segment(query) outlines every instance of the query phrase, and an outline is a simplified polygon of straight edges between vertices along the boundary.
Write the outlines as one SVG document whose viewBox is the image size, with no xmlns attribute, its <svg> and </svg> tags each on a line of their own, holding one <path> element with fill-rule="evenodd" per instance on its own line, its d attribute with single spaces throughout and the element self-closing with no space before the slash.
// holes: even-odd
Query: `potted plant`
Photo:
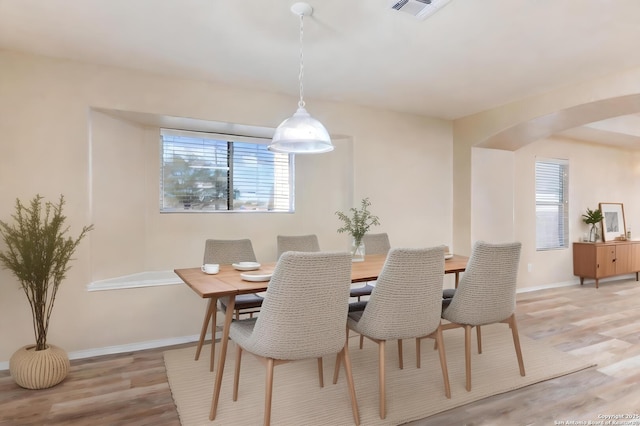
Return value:
<svg viewBox="0 0 640 426">
<path fill-rule="evenodd" d="M 355 261 L 363 261 L 365 253 L 362 241 L 364 236 L 372 226 L 380 224 L 378 217 L 371 214 L 368 209 L 371 204 L 368 198 L 364 198 L 361 202 L 360 209 L 350 208 L 351 216 L 337 210 L 336 214 L 343 223 L 343 226 L 336 231 L 342 233 L 346 232 L 350 234 L 352 238 L 352 259 Z"/>
<path fill-rule="evenodd" d="M 603 216 L 600 209 L 590 210 L 592 209 L 587 208 L 586 213 L 582 215 L 583 222 L 591 225 L 589 236 L 589 242 L 596 242 L 598 238 L 598 234 L 597 225 L 599 223 L 603 220 Z"/>
<path fill-rule="evenodd" d="M 64 198 L 61 194 L 58 204 L 43 201 L 43 197 L 36 195 L 27 206 L 17 199 L 12 224 L 0 221 L 0 233 L 5 246 L 0 252 L 0 264 L 17 278 L 30 304 L 34 332 L 36 341 L 35 345 L 25 346 L 14 353 L 10 360 L 10 373 L 18 385 L 31 389 L 41 389 L 53 386 L 61 382 L 67 375 L 69 368 L 69 361 L 65 351 L 47 342 L 50 319 L 59 287 L 69 269 L 69 262 L 79 243 L 94 226 L 85 226 L 78 237 L 74 239 L 66 235 L 69 229 L 65 224 L 66 216 L 63 215 Z"/>
</svg>

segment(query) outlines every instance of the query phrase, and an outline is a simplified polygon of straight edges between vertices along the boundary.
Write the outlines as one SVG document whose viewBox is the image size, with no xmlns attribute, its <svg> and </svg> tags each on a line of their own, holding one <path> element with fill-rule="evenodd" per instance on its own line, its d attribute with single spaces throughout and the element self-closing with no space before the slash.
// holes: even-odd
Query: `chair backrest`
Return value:
<svg viewBox="0 0 640 426">
<path fill-rule="evenodd" d="M 345 344 L 345 334 L 351 276 L 351 257 L 350 253 L 330 252 L 293 252 L 289 251 L 282 254 L 276 265 L 265 295 L 261 310 L 249 341 L 252 352 L 265 357 L 288 360 L 315 358 L 339 352 Z"/>
<path fill-rule="evenodd" d="M 309 235 L 290 236 L 278 235 L 277 238 L 277 257 L 279 258 L 284 252 L 289 251 L 312 252 L 318 252 L 320 249 L 317 236 L 314 233 Z"/>
<path fill-rule="evenodd" d="M 362 241 L 363 241 L 365 248 L 365 254 L 387 254 L 391 248 L 389 238 L 387 233 L 379 233 L 375 234 L 365 234 Z"/>
<path fill-rule="evenodd" d="M 450 305 L 443 312 L 443 318 L 460 324 L 479 325 L 494 323 L 507 319 L 515 310 L 517 275 L 521 249 L 521 242 L 493 244 L 478 240 L 474 245 L 466 269 L 461 278 Z"/>
<path fill-rule="evenodd" d="M 256 257 L 250 239 L 227 240 L 207 239 L 205 243 L 205 248 L 204 252 L 203 263 L 207 263 L 230 264 L 243 261 L 250 262 L 256 262 Z"/>
<path fill-rule="evenodd" d="M 444 269 L 443 246 L 429 248 L 393 248 L 389 252 L 382 270 L 378 277 L 377 283 L 360 318 L 358 325 L 359 330 L 368 336 L 382 340 L 403 339 L 425 336 L 434 331 L 440 323 Z"/>
</svg>

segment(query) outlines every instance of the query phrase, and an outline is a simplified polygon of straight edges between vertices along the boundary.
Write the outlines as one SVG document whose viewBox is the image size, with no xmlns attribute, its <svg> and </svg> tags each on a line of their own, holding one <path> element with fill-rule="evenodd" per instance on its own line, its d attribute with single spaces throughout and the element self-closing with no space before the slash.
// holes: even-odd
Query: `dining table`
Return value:
<svg viewBox="0 0 640 426">
<path fill-rule="evenodd" d="M 197 360 L 204 342 L 209 321 L 213 323 L 211 354 L 211 370 L 213 369 L 214 361 L 215 324 L 217 312 L 217 300 L 223 297 L 228 297 L 225 315 L 225 319 L 220 343 L 221 345 L 215 377 L 215 384 L 210 413 L 210 421 L 215 419 L 224 370 L 230 327 L 234 315 L 235 297 L 240 294 L 247 294 L 266 291 L 268 286 L 268 280 L 260 281 L 247 281 L 241 276 L 242 272 L 238 270 L 232 265 L 220 265 L 219 272 L 215 274 L 208 274 L 202 271 L 201 267 L 178 269 L 173 270 L 192 290 L 202 298 L 210 300 L 208 306 L 196 351 Z M 352 283 L 375 281 L 382 270 L 386 259 L 386 253 L 375 255 L 365 255 L 364 261 L 352 262 L 351 279 Z M 469 257 L 453 254 L 446 257 L 444 274 L 455 274 L 455 288 L 459 282 L 459 274 L 465 270 Z M 250 272 L 254 274 L 259 274 L 267 276 L 273 272 L 277 262 L 261 263 L 259 269 Z"/>
</svg>

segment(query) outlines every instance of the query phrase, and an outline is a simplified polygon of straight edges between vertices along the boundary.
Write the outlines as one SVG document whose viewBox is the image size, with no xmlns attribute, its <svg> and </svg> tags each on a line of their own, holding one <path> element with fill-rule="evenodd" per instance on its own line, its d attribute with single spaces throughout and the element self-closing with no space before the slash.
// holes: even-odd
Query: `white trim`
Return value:
<svg viewBox="0 0 640 426">
<path fill-rule="evenodd" d="M 550 284 L 532 287 L 518 288 L 516 289 L 516 293 L 525 293 L 534 291 L 550 289 L 564 287 L 579 285 L 579 279 L 575 279 L 573 280 L 567 281 Z"/>
<path fill-rule="evenodd" d="M 518 293 L 524 293 L 533 291 L 551 289 L 564 287 L 571 286 L 580 286 L 580 278 L 575 278 L 575 279 L 568 281 L 561 282 L 539 286 L 531 287 L 519 288 L 515 291 Z M 630 274 L 614 276 L 606 278 L 599 279 L 599 284 L 615 281 L 634 279 L 635 281 L 635 273 Z M 582 287 L 591 287 L 592 285 L 595 290 L 595 279 L 588 279 Z"/>
<path fill-rule="evenodd" d="M 97 281 L 92 282 L 87 285 L 87 291 L 95 291 L 112 290 L 133 288 L 183 284 L 183 282 L 172 270 L 166 271 L 149 271 Z"/>
<path fill-rule="evenodd" d="M 68 356 L 70 360 L 87 358 L 106 355 L 130 352 L 169 346 L 186 343 L 197 342 L 199 339 L 199 335 L 186 336 L 163 339 L 142 342 L 98 348 L 88 349 L 79 351 L 69 352 Z M 0 362 L 0 371 L 9 370 L 9 361 L 4 362 Z M 221 339 L 221 332 L 216 332 L 216 339 Z M 211 339 L 210 332 L 206 337 L 207 341 Z"/>
</svg>

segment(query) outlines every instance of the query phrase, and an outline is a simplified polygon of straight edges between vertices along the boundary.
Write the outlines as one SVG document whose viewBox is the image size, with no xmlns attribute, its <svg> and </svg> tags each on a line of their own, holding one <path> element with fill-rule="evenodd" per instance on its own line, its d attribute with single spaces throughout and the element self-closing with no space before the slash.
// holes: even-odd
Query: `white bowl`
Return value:
<svg viewBox="0 0 640 426">
<path fill-rule="evenodd" d="M 240 262 L 236 263 L 231 264 L 236 270 L 243 271 L 249 271 L 256 270 L 260 268 L 261 264 L 257 262 Z"/>
<path fill-rule="evenodd" d="M 242 279 L 248 281 L 255 282 L 270 281 L 272 275 L 271 273 L 267 274 L 253 274 L 244 273 L 240 274 Z"/>
</svg>

